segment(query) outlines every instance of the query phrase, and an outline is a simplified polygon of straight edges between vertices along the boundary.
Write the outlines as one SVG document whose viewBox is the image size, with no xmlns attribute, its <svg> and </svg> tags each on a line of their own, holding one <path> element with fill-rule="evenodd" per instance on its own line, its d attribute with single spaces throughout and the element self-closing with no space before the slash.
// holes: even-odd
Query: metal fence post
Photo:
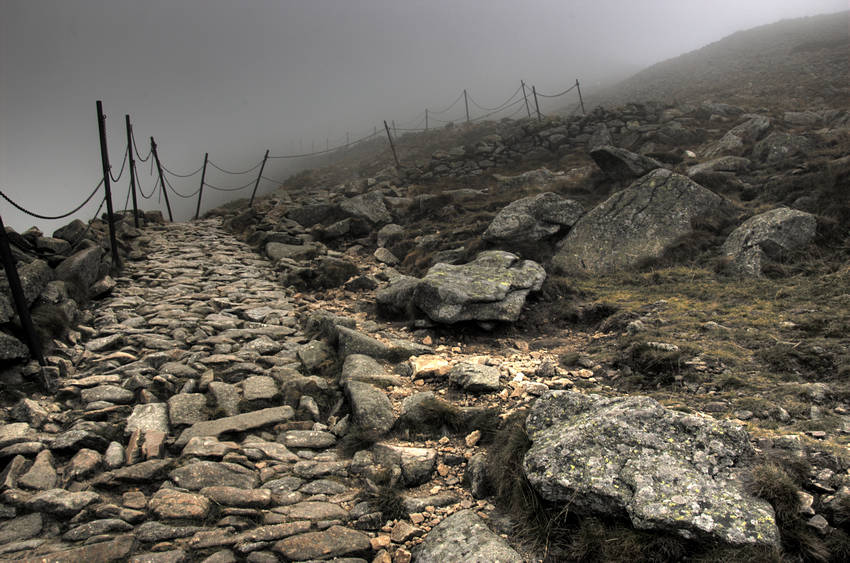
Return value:
<svg viewBox="0 0 850 563">
<path fill-rule="evenodd" d="M 527 110 L 527 114 L 529 119 L 531 118 L 531 114 L 527 96 L 526 89 L 524 81 L 521 80 L 521 86 L 525 103 L 525 106 Z"/>
<path fill-rule="evenodd" d="M 7 234 L 1 216 L 0 219 L 0 255 L 12 295 L 14 305 L 27 339 L 28 347 L 32 356 L 37 360 L 40 366 L 44 367 L 46 363 L 42 353 L 41 344 L 36 334 L 29 311 L 28 305 L 22 289 L 13 254 L 12 254 Z M 53 390 L 53 383 L 42 368 L 39 383 L 44 391 L 50 394 Z"/>
<path fill-rule="evenodd" d="M 125 113 L 125 121 L 126 127 L 128 152 L 130 175 L 130 187 L 132 195 L 134 227 L 139 228 L 139 217 L 136 191 L 135 168 L 135 161 L 133 155 L 132 128 L 129 115 Z"/>
<path fill-rule="evenodd" d="M 582 96 L 578 79 L 576 79 L 576 88 L 577 88 L 580 101 L 580 103 L 583 114 L 586 114 Z"/>
<path fill-rule="evenodd" d="M 269 150 L 267 149 L 265 153 L 263 161 L 261 165 L 259 173 L 253 189 L 251 197 L 249 203 L 249 207 L 253 207 L 253 204 L 260 180 L 262 177 L 263 171 L 269 155 Z"/>
<path fill-rule="evenodd" d="M 208 153 L 205 153 L 203 168 L 199 190 L 196 212 L 194 219 L 198 220 L 200 208 L 206 172 L 208 160 Z"/>
<path fill-rule="evenodd" d="M 532 91 L 534 99 L 538 121 L 542 121 L 542 116 L 539 107 L 538 99 L 536 91 L 536 88 L 533 84 L 532 89 Z"/>
<path fill-rule="evenodd" d="M 168 197 L 167 190 L 160 160 L 157 151 L 157 146 L 153 137 L 150 137 L 151 149 L 154 156 L 157 167 L 160 180 L 161 189 L 165 199 L 169 220 L 173 223 L 173 217 L 170 204 Z"/>
<path fill-rule="evenodd" d="M 385 119 L 383 122 L 384 124 L 389 141 L 394 158 L 397 168 L 401 168 L 392 137 L 389 127 Z"/>
<path fill-rule="evenodd" d="M 106 140 L 105 119 L 102 108 L 102 102 L 98 99 L 97 104 L 100 143 L 107 208 L 109 233 L 113 269 L 119 269 L 121 264 L 118 252 L 114 221 L 114 214 L 111 196 L 110 175 L 111 174 Z"/>
</svg>

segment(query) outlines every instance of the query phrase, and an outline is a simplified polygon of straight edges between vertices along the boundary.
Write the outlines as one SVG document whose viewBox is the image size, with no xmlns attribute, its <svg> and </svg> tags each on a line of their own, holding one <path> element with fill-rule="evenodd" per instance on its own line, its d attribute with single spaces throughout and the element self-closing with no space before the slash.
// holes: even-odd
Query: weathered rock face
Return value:
<svg viewBox="0 0 850 563">
<path fill-rule="evenodd" d="M 599 167 L 611 178 L 617 180 L 627 180 L 640 177 L 655 169 L 662 168 L 662 164 L 654 159 L 637 154 L 624 149 L 608 145 L 600 145 L 590 150 L 590 155 Z"/>
<path fill-rule="evenodd" d="M 644 260 L 660 256 L 666 248 L 678 238 L 692 231 L 692 220 L 699 217 L 724 217 L 735 213 L 735 208 L 731 202 L 683 176 L 667 170 L 656 170 L 641 178 L 626 189 L 612 196 L 582 217 L 559 245 L 552 262 L 553 268 L 561 273 L 579 272 L 600 273 L 633 267 Z"/>
<path fill-rule="evenodd" d="M 486 241 L 511 245 L 532 243 L 556 234 L 562 229 L 571 227 L 585 211 L 580 203 L 566 199 L 552 192 L 546 192 L 515 201 L 499 211 L 482 236 Z"/>
<path fill-rule="evenodd" d="M 800 156 L 805 156 L 813 147 L 813 142 L 804 136 L 778 132 L 773 132 L 753 146 L 753 158 L 769 165 L 778 166 L 792 166 L 794 161 L 791 157 Z"/>
<path fill-rule="evenodd" d="M 813 214 L 787 208 L 779 208 L 751 217 L 731 233 L 723 245 L 722 252 L 731 259 L 732 269 L 741 275 L 758 276 L 762 275 L 762 265 L 767 258 L 779 258 L 785 253 L 803 248 L 813 240 L 816 233 L 817 220 Z"/>
<path fill-rule="evenodd" d="M 706 151 L 705 156 L 708 158 L 713 158 L 724 155 L 734 155 L 739 156 L 743 154 L 747 148 L 760 139 L 771 126 L 771 122 L 769 118 L 762 116 L 752 116 L 746 121 L 730 129 L 720 140 L 715 143 Z"/>
<path fill-rule="evenodd" d="M 344 200 L 339 204 L 343 212 L 353 217 L 367 220 L 370 224 L 382 224 L 392 222 L 392 217 L 385 205 L 383 195 L 380 191 L 374 191 Z"/>
<path fill-rule="evenodd" d="M 417 286 L 414 292 L 414 303 L 434 321 L 449 324 L 467 320 L 490 321 L 517 321 L 528 293 L 540 289 L 546 276 L 542 266 L 532 261 L 519 259 L 516 255 L 501 251 L 487 251 L 479 254 L 472 262 L 462 265 L 437 264 L 431 268 Z"/>
<path fill-rule="evenodd" d="M 421 563 L 445 563 L 451 561 L 514 563 L 521 563 L 524 559 L 500 537 L 489 529 L 484 521 L 471 510 L 462 510 L 445 519 L 429 533 L 416 554 L 416 562 Z"/>
<path fill-rule="evenodd" d="M 636 396 L 609 398 L 566 391 L 547 393 L 534 404 L 527 420 L 527 429 L 532 445 L 525 457 L 523 467 L 532 486 L 546 499 L 555 502 L 569 502 L 576 510 L 616 517 L 628 517 L 636 528 L 677 533 L 687 538 L 708 538 L 735 545 L 761 544 L 778 546 L 779 536 L 772 509 L 766 501 L 750 496 L 743 487 L 741 471 L 753 454 L 746 431 L 731 423 L 665 409 L 652 398 Z"/>
<path fill-rule="evenodd" d="M 686 174 L 690 177 L 694 177 L 706 172 L 737 172 L 748 169 L 752 162 L 747 158 L 732 156 L 725 156 L 717 158 L 689 167 Z"/>
<path fill-rule="evenodd" d="M 65 281 L 76 281 L 82 284 L 86 288 L 93 284 L 98 278 L 100 259 L 103 252 L 100 247 L 90 247 L 76 253 L 67 258 L 56 268 L 55 272 L 56 278 Z"/>
</svg>

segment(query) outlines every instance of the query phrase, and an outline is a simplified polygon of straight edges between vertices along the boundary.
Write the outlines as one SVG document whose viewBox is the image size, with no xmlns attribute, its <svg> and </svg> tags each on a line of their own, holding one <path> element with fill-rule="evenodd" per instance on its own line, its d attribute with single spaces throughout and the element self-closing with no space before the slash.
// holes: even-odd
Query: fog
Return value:
<svg viewBox="0 0 850 563">
<path fill-rule="evenodd" d="M 243 0 L 4 0 L 0 5 L 0 190 L 25 207 L 44 215 L 62 214 L 83 201 L 102 177 L 95 100 L 103 100 L 113 172 L 117 175 L 125 147 L 124 114 L 130 114 L 142 157 L 148 153 L 149 136 L 155 136 L 164 166 L 176 173 L 190 173 L 202 165 L 205 151 L 222 168 L 241 171 L 259 163 L 266 148 L 274 155 L 308 152 L 368 135 L 386 119 L 404 127 L 422 127 L 425 107 L 436 111 L 452 103 L 465 87 L 478 106 L 497 107 L 518 89 L 521 79 L 545 93 L 558 93 L 580 80 L 584 92 L 625 77 L 649 65 L 704 46 L 734 32 L 782 19 L 847 10 L 847 0 L 640 0 L 511 0 Z M 0 212 L 6 224 L 21 230 L 35 224 L 48 234 L 71 220 L 41 221 L 24 215 L 0 200 Z M 222 187 L 236 187 L 252 180 L 252 175 L 229 177 L 211 168 L 206 182 Z M 194 215 L 196 199 L 181 200 L 171 195 L 176 220 Z M 122 209 L 129 186 L 127 173 L 113 186 L 115 207 Z M 172 178 L 173 187 L 186 195 L 198 189 L 199 175 L 188 179 Z M 286 177 L 285 160 L 271 160 L 263 176 L 275 180 Z M 204 209 L 232 198 L 235 194 L 204 191 Z M 541 110 L 553 111 L 575 101 L 568 96 L 546 100 Z M 147 164 L 138 163 L 143 190 L 153 188 Z M 462 102 L 448 113 L 431 116 L 446 120 L 464 118 Z M 75 216 L 87 221 L 95 214 L 99 196 Z M 142 203 L 145 209 L 165 209 L 154 199 Z M 260 194 L 274 189 L 274 182 L 262 180 Z M 471 104 L 472 117 L 485 113 Z"/>
</svg>

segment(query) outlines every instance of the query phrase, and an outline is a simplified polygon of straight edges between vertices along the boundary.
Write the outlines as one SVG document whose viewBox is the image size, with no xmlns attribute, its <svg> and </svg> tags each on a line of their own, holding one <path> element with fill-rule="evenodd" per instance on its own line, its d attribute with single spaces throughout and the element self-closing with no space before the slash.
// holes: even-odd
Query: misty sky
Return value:
<svg viewBox="0 0 850 563">
<path fill-rule="evenodd" d="M 736 31 L 788 18 L 847 10 L 848 0 L 301 0 L 0 0 L 0 189 L 20 203 L 46 215 L 64 212 L 81 202 L 101 178 L 95 101 L 104 100 L 112 164 L 117 174 L 124 151 L 124 113 L 130 113 L 144 156 L 150 135 L 156 136 L 164 165 L 175 172 L 191 172 L 202 164 L 204 153 L 225 169 L 246 169 L 258 162 L 267 147 L 275 155 L 324 148 L 325 143 L 369 134 L 384 119 L 412 127 L 425 106 L 436 110 L 450 104 L 464 87 L 481 106 L 497 106 L 515 91 L 521 79 L 550 94 L 570 86 L 578 77 L 587 93 L 603 82 L 627 76 L 651 64 L 706 45 Z M 51 222 L 29 219 L 0 200 L 0 211 L 6 224 L 21 230 L 35 224 L 49 234 L 68 220 Z M 224 187 L 243 184 L 251 178 L 223 176 L 211 171 L 207 181 Z M 128 184 L 127 175 L 115 186 L 115 208 L 123 208 Z M 194 201 L 172 201 L 180 220 L 194 212 Z M 187 194 L 198 188 L 198 176 L 184 182 L 174 181 L 175 188 Z M 271 161 L 265 175 L 282 179 L 281 161 Z M 145 190 L 151 187 L 146 165 L 139 165 Z M 78 213 L 84 221 L 93 216 L 97 203 Z M 229 198 L 205 193 L 205 202 L 218 203 Z M 262 182 L 260 192 L 274 187 Z"/>
</svg>

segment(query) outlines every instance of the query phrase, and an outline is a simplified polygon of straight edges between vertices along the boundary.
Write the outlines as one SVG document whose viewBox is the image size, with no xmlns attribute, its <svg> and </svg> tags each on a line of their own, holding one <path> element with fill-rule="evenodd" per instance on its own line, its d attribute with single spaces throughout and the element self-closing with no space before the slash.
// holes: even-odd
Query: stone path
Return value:
<svg viewBox="0 0 850 563">
<path fill-rule="evenodd" d="M 13 460 L 2 475 L 0 509 L 6 521 L 0 523 L 0 558 L 46 561 L 118 560 L 143 561 L 270 561 L 362 557 L 389 561 L 387 535 L 375 537 L 385 522 L 358 499 L 357 467 L 335 452 L 336 436 L 325 424 L 335 396 L 322 379 L 299 374 L 307 339 L 298 331 L 293 302 L 269 263 L 225 232 L 216 219 L 145 228 L 111 296 L 98 303 L 78 345 L 58 351 L 51 362 L 60 368 L 60 390 L 55 402 L 21 399 L 18 421 L 0 428 L 0 456 Z M 405 550 L 397 550 L 395 561 L 405 561 Z"/>
</svg>

